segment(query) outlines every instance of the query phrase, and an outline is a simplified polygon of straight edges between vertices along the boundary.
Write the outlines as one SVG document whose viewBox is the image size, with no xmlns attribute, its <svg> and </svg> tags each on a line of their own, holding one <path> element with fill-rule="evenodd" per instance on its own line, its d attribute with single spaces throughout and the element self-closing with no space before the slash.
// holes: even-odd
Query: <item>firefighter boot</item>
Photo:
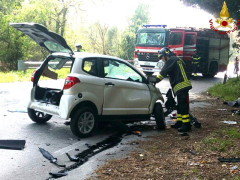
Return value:
<svg viewBox="0 0 240 180">
<path fill-rule="evenodd" d="M 182 133 L 191 131 L 191 126 L 190 122 L 185 122 L 187 123 L 182 123 L 182 125 L 179 129 L 178 127 L 178 132 Z"/>
<path fill-rule="evenodd" d="M 173 128 L 177 129 L 181 127 L 182 125 L 182 121 L 177 121 L 175 124 L 171 125 L 171 128 Z"/>
</svg>

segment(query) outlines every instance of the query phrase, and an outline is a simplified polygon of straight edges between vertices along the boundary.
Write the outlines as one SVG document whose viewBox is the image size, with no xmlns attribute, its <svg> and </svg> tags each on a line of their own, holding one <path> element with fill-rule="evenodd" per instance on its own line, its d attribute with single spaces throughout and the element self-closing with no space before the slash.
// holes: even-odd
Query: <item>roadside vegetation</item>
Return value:
<svg viewBox="0 0 240 180">
<path fill-rule="evenodd" d="M 238 78 L 230 78 L 225 84 L 219 83 L 208 89 L 207 92 L 208 92 L 213 96 L 218 97 L 224 100 L 228 101 L 232 101 L 238 99 L 240 96 L 240 79 Z"/>
<path fill-rule="evenodd" d="M 31 79 L 32 74 L 34 70 L 35 69 L 29 69 L 24 72 L 25 71 L 16 71 L 4 72 L 0 72 L 0 83 L 4 83 L 17 82 L 30 81 Z M 57 70 L 55 71 L 58 75 L 58 79 L 65 79 L 69 72 L 69 68 L 62 68 L 61 70 Z M 40 81 L 41 80 L 46 80 L 50 78 L 45 77 L 41 77 Z"/>
<path fill-rule="evenodd" d="M 48 54 L 48 52 L 42 48 L 31 39 L 9 25 L 9 23 L 18 22 L 32 22 L 44 25 L 47 29 L 63 36 L 70 48 L 74 51 L 76 43 L 81 43 L 85 52 L 91 52 L 110 55 L 122 58 L 123 59 L 129 60 L 133 59 L 136 35 L 136 31 L 144 24 L 149 24 L 150 20 L 148 5 L 144 4 L 139 4 L 132 15 L 130 15 L 128 22 L 129 25 L 123 29 L 116 26 L 111 26 L 98 21 L 90 23 L 83 23 L 87 20 L 81 21 L 88 16 L 88 11 L 85 6 L 87 4 L 92 4 L 97 7 L 104 3 L 100 0 L 95 0 L 94 3 L 85 0 L 81 1 L 77 0 L 64 0 L 60 2 L 59 0 L 43 0 L 39 1 L 35 0 L 28 1 L 20 0 L 0 0 L 0 42 L 1 46 L 0 53 L 0 70 L 5 71 L 16 70 L 18 60 L 26 60 L 37 61 L 45 58 Z"/>
</svg>

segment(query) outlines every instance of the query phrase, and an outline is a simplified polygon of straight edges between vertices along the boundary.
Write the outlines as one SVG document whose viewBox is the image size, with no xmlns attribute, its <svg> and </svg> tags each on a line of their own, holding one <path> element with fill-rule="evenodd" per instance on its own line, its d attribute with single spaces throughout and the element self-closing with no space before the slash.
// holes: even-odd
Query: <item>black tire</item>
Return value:
<svg viewBox="0 0 240 180">
<path fill-rule="evenodd" d="M 154 112 L 153 112 L 155 119 L 158 131 L 159 130 L 164 130 L 166 127 L 164 114 L 163 109 L 161 103 L 156 103 L 154 108 Z"/>
<path fill-rule="evenodd" d="M 213 62 L 213 63 L 210 64 L 209 71 L 208 73 L 202 73 L 203 77 L 209 78 L 213 78 L 218 72 L 218 64 Z"/>
<path fill-rule="evenodd" d="M 73 134 L 78 137 L 89 137 L 97 128 L 97 117 L 96 113 L 92 108 L 88 107 L 82 107 L 81 109 L 77 110 L 75 114 L 73 116 L 70 123 L 70 127 Z"/>
<path fill-rule="evenodd" d="M 153 72 L 143 72 L 148 76 L 152 76 Z"/>
<path fill-rule="evenodd" d="M 29 116 L 31 120 L 35 122 L 40 124 L 44 124 L 45 123 L 51 119 L 52 115 L 47 114 L 42 112 L 36 111 L 33 109 L 28 108 L 27 111 Z"/>
</svg>

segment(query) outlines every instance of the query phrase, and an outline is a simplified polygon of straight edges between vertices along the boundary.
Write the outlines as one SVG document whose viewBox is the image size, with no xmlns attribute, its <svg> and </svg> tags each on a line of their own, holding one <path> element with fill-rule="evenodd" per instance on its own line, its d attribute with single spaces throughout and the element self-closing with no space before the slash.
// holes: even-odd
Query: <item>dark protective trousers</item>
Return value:
<svg viewBox="0 0 240 180">
<path fill-rule="evenodd" d="M 177 108 L 177 121 L 182 121 L 184 123 L 190 122 L 189 113 L 189 97 L 188 90 L 186 90 L 184 91 L 178 92 L 177 97 L 177 103 L 178 101 Z"/>
</svg>

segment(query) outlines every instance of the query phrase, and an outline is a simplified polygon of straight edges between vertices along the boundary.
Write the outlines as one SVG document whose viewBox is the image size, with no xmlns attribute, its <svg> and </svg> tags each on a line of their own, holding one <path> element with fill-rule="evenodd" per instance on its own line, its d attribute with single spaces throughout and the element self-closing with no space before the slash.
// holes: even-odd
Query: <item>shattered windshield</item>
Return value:
<svg viewBox="0 0 240 180">
<path fill-rule="evenodd" d="M 129 81 L 142 82 L 143 80 L 140 74 L 139 75 L 136 71 L 126 64 L 119 61 L 111 60 L 106 59 L 105 61 L 104 59 L 104 73 L 106 78 L 111 78 L 125 80 Z"/>
<path fill-rule="evenodd" d="M 165 42 L 165 38 L 166 34 L 165 32 L 140 32 L 139 34 L 138 32 L 137 41 L 137 45 L 152 46 L 164 46 Z"/>
</svg>

